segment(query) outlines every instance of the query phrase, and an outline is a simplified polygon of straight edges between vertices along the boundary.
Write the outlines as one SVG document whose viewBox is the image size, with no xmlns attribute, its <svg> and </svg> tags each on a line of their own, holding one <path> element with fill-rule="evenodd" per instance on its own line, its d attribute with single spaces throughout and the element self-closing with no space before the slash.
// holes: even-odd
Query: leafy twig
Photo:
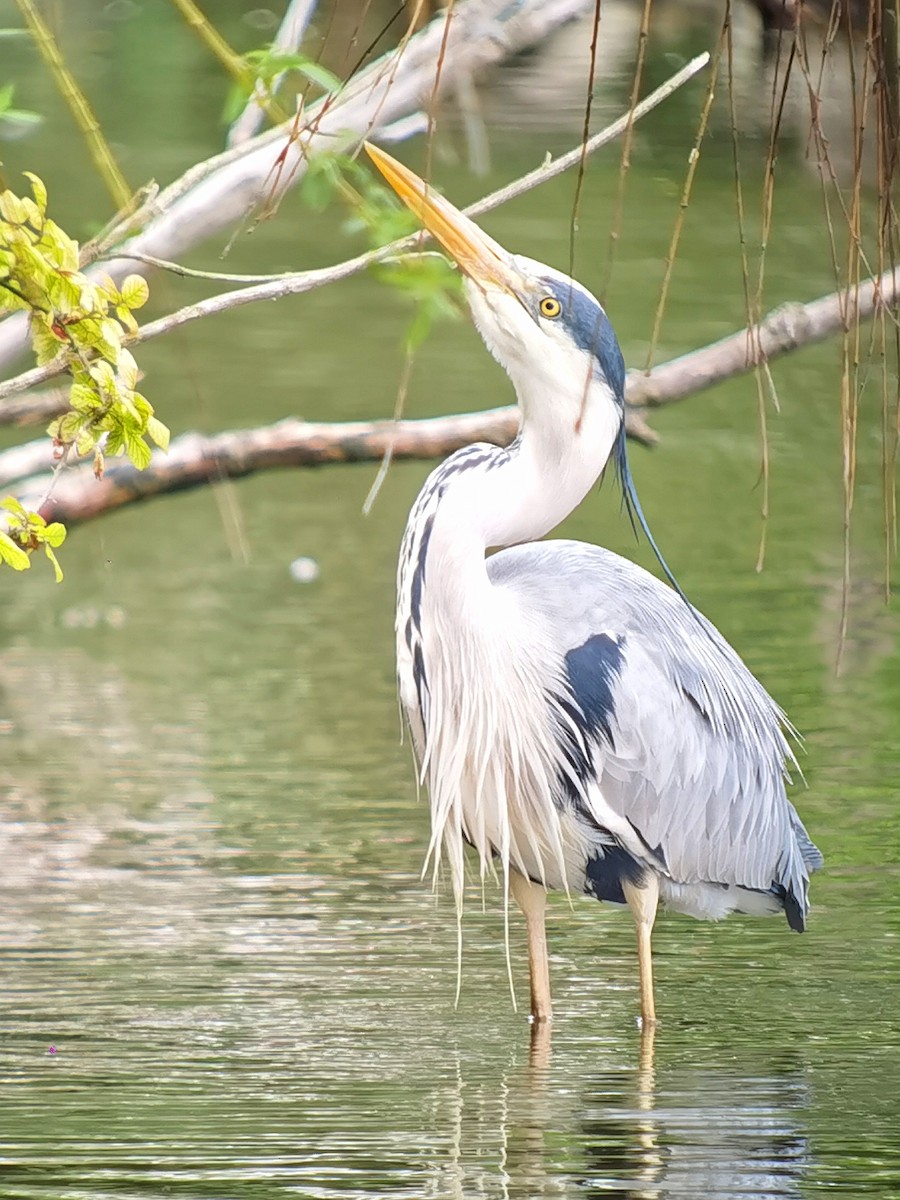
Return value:
<svg viewBox="0 0 900 1200">
<path fill-rule="evenodd" d="M 37 362 L 69 373 L 72 379 L 67 408 L 47 429 L 57 448 L 57 464 L 42 503 L 47 499 L 73 449 L 80 455 L 93 454 L 95 474 L 102 474 L 104 455 L 125 452 L 137 467 L 148 465 L 151 453 L 145 437 L 164 448 L 168 443 L 168 429 L 155 417 L 150 403 L 136 391 L 139 370 L 131 353 L 123 346 L 125 335 L 138 329 L 132 312 L 146 303 L 149 288 L 141 276 L 126 278 L 120 291 L 111 280 L 89 280 L 79 269 L 78 245 L 47 215 L 47 192 L 40 178 L 29 173 L 32 195 L 19 196 L 7 188 L 0 193 L 0 309 L 26 311 Z M 65 531 L 47 527 L 44 519 L 12 498 L 3 504 L 0 561 L 20 571 L 28 566 L 30 552 L 42 545 L 53 563 L 59 580 L 62 576 L 52 551 L 65 537 Z"/>
</svg>

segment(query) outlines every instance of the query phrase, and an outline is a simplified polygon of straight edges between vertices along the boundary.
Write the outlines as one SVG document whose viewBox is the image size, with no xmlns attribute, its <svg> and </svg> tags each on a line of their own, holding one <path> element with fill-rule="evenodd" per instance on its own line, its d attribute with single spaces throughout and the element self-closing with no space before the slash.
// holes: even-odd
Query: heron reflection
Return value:
<svg viewBox="0 0 900 1200">
<path fill-rule="evenodd" d="M 547 1026 L 540 1026 L 532 1041 L 530 1059 L 489 1080 L 478 1077 L 478 1061 L 458 1056 L 456 1084 L 442 1106 L 449 1129 L 450 1154 L 435 1171 L 431 1196 L 527 1198 L 578 1195 L 600 1200 L 799 1200 L 810 1156 L 801 1114 L 809 1102 L 801 1065 L 751 1073 L 655 1064 L 652 1031 L 644 1036 L 631 1066 L 620 1066 L 626 1047 L 619 1043 L 591 1047 L 591 1059 L 606 1059 L 608 1066 L 579 1076 L 577 1063 L 584 1060 L 584 1050 L 554 1065 Z"/>
</svg>

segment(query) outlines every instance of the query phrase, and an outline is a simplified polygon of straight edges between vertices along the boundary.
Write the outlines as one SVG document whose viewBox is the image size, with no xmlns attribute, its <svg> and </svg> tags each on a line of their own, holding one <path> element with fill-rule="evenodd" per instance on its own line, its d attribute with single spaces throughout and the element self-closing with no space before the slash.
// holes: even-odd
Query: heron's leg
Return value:
<svg viewBox="0 0 900 1200">
<path fill-rule="evenodd" d="M 623 880 L 623 892 L 636 922 L 639 962 L 642 1024 L 645 1029 L 656 1022 L 653 983 L 651 937 L 659 900 L 659 887 L 658 876 L 652 871 L 648 871 L 641 887 Z"/>
<path fill-rule="evenodd" d="M 551 991 L 545 921 L 547 894 L 544 886 L 535 884 L 514 869 L 510 869 L 510 889 L 526 920 L 530 977 L 531 1005 L 531 1014 L 536 1023 L 549 1021 L 552 1017 Z"/>
</svg>

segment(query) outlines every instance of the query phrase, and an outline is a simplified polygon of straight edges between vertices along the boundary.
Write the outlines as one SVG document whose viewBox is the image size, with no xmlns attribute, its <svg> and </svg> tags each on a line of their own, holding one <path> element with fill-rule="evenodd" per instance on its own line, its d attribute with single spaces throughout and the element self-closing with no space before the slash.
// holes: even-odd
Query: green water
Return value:
<svg viewBox="0 0 900 1200">
<path fill-rule="evenodd" d="M 656 937 L 659 1028 L 652 1062 L 636 1031 L 636 966 L 630 920 L 619 910 L 554 897 L 550 925 L 557 1012 L 551 1047 L 529 1057 L 523 937 L 512 929 L 518 1015 L 506 989 L 500 897 L 473 891 L 466 913 L 463 996 L 456 1010 L 453 909 L 418 879 L 429 824 L 398 734 L 391 637 L 395 553 L 406 513 L 429 464 L 394 467 L 370 518 L 360 516 L 374 467 L 288 472 L 157 502 L 81 528 L 64 546 L 65 585 L 40 570 L 2 581 L 5 624 L 0 637 L 0 994 L 0 1195 L 19 1198 L 504 1197 L 893 1197 L 900 1194 L 898 717 L 900 676 L 896 610 L 884 606 L 879 398 L 866 394 L 860 438 L 849 634 L 841 677 L 835 677 L 842 551 L 838 348 L 829 344 L 776 365 L 781 414 L 770 414 L 772 488 L 767 569 L 756 575 L 760 451 L 755 384 L 738 380 L 659 414 L 660 448 L 632 456 L 651 526 L 684 587 L 732 639 L 805 736 L 806 788 L 794 797 L 827 860 L 804 938 L 777 921 L 732 920 L 717 927 L 663 914 Z M 217 319 L 141 349 L 146 391 L 174 431 L 257 424 L 294 414 L 323 419 L 381 416 L 392 411 L 408 310 L 370 277 L 330 289 Z M 68 45 L 134 183 L 152 172 L 164 180 L 219 145 L 220 77 L 169 14 L 116 4 L 67 26 Z M 609 307 L 630 365 L 643 364 L 688 143 L 684 122 L 700 104 L 696 91 L 640 133 Z M 707 342 L 742 323 L 729 142 L 712 142 L 697 183 L 658 358 Z M 7 174 L 29 166 L 47 179 L 61 219 L 82 237 L 103 201 L 62 112 L 32 60 L 16 60 L 20 103 L 49 114 L 42 134 L 4 149 Z M 813 297 L 833 285 L 814 174 L 788 154 L 781 165 L 776 233 L 768 264 L 768 303 Z M 507 397 L 506 382 L 465 323 L 441 327 L 419 356 L 407 407 L 416 416 L 496 404 Z M 334 261 L 351 250 L 336 218 L 313 216 L 291 197 L 276 220 L 238 244 L 228 263 L 239 272 Z M 566 263 L 572 178 L 516 201 L 487 224 L 507 245 L 559 265 Z M 576 250 L 578 274 L 599 286 L 614 195 L 614 151 L 590 165 Z M 533 165 L 545 144 L 533 133 L 496 135 L 491 177 L 479 184 L 458 167 L 440 167 L 451 195 L 461 202 Z M 648 562 L 607 487 L 571 518 L 564 530 Z M 203 293 L 195 284 L 155 279 L 158 312 Z M 293 582 L 288 565 L 300 555 L 317 560 L 318 580 Z M 222 22 L 236 43 L 253 44 L 231 3 Z M 751 145 L 747 152 L 751 213 L 758 212 Z M 191 260 L 216 266 L 218 245 Z"/>
</svg>

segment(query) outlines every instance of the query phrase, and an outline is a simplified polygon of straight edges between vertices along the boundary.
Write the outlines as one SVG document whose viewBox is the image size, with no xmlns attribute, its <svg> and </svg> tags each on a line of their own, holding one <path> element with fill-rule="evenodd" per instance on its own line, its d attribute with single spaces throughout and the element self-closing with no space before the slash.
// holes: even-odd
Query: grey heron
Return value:
<svg viewBox="0 0 900 1200">
<path fill-rule="evenodd" d="M 792 930 L 805 929 L 810 875 L 823 862 L 785 791 L 792 754 L 785 716 L 719 631 L 686 600 L 650 538 L 672 588 L 635 564 L 601 547 L 570 540 L 541 540 L 580 504 L 612 458 L 631 510 L 650 537 L 627 467 L 624 424 L 625 363 L 612 327 L 600 303 L 575 280 L 541 263 L 509 253 L 407 168 L 376 147 L 366 146 L 381 174 L 460 267 L 475 326 L 514 384 L 521 417 L 520 433 L 508 448 L 479 443 L 455 452 L 430 474 L 411 511 L 400 551 L 396 624 L 399 691 L 432 810 L 431 863 L 447 860 L 460 911 L 465 843 L 474 848 L 483 875 L 499 862 L 507 898 L 511 892 L 526 918 L 533 1021 L 548 1021 L 552 1013 L 545 919 L 548 888 L 629 906 L 636 922 L 642 1023 L 655 1023 L 651 939 L 658 904 L 698 918 L 717 919 L 734 912 L 764 915 L 783 911 Z"/>
</svg>

